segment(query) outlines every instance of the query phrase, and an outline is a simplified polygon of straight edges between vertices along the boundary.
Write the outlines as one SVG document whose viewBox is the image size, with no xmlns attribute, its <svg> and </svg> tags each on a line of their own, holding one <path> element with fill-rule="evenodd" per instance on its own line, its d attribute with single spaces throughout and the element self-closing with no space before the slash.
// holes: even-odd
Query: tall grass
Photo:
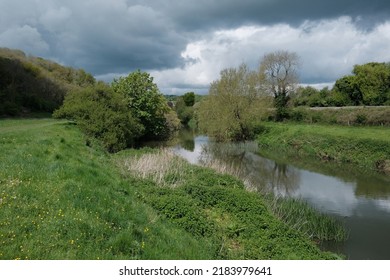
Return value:
<svg viewBox="0 0 390 280">
<path fill-rule="evenodd" d="M 154 182 L 159 186 L 164 187 L 174 187 L 183 184 L 186 170 L 188 169 L 185 160 L 176 155 L 168 149 L 161 149 L 154 153 L 146 153 L 124 161 L 124 166 L 127 171 L 139 178 L 152 180 Z"/>
<path fill-rule="evenodd" d="M 312 239 L 322 240 L 345 241 L 348 237 L 348 232 L 339 221 L 332 217 L 320 213 L 305 202 L 299 199 L 282 197 L 276 197 L 271 195 L 267 195 L 266 198 L 267 203 L 273 213 L 282 220 L 293 228 L 303 233 Z"/>
</svg>

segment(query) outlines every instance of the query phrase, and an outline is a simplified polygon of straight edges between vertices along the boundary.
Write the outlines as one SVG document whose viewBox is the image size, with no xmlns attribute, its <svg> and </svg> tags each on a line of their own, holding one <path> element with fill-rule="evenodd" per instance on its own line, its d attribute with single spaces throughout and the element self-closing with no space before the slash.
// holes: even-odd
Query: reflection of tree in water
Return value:
<svg viewBox="0 0 390 280">
<path fill-rule="evenodd" d="M 209 142 L 209 144 L 202 147 L 201 157 L 199 161 L 202 165 L 210 167 L 222 172 L 228 173 L 238 177 L 243 180 L 248 188 L 263 192 L 272 192 L 279 195 L 289 195 L 295 191 L 298 187 L 300 179 L 299 173 L 293 168 L 285 164 L 278 163 L 262 157 L 254 153 L 258 150 L 257 144 L 253 142 L 237 143 L 221 143 Z"/>
<path fill-rule="evenodd" d="M 186 150 L 193 152 L 195 148 L 195 145 L 194 132 L 189 130 L 181 130 L 178 135 L 181 147 L 185 149 Z"/>
<path fill-rule="evenodd" d="M 291 195 L 298 187 L 300 179 L 299 173 L 294 169 L 290 167 L 286 164 L 281 164 L 274 161 L 274 167 L 271 173 L 271 179 L 269 182 L 270 189 L 280 195 Z"/>
</svg>

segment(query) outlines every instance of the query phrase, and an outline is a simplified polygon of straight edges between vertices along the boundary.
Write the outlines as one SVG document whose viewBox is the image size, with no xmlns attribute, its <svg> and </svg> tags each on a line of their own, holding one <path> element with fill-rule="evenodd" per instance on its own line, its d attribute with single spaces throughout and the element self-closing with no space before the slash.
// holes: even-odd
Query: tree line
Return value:
<svg viewBox="0 0 390 280">
<path fill-rule="evenodd" d="M 338 106 L 374 105 L 390 105 L 390 63 L 369 63 L 362 65 L 355 65 L 352 74 L 338 79 L 332 89 L 326 88 L 319 90 L 309 86 L 305 87 L 299 87 L 299 81 L 298 70 L 300 66 L 300 58 L 295 52 L 277 51 L 263 55 L 257 70 L 250 70 L 247 65 L 243 64 L 236 68 L 223 69 L 220 73 L 220 78 L 210 85 L 209 95 L 203 100 L 196 111 L 200 129 L 204 132 L 220 141 L 236 141 L 252 139 L 262 128 L 261 121 L 265 119 L 279 121 L 291 119 L 297 120 L 297 113 L 292 107 L 305 106 L 317 107 Z M 364 115 L 358 117 L 361 124 Z"/>
<path fill-rule="evenodd" d="M 355 65 L 352 72 L 352 75 L 347 75 L 337 80 L 332 89 L 326 87 L 320 90 L 314 88 L 309 86 L 305 87 L 299 87 L 292 97 L 292 105 L 296 107 L 299 106 L 322 107 L 335 106 L 357 106 L 362 105 L 371 106 L 390 105 L 390 63 L 385 63 L 372 62 L 361 65 Z"/>
<path fill-rule="evenodd" d="M 89 86 L 94 85 L 96 81 L 93 76 L 81 69 L 77 69 L 63 66 L 51 61 L 36 57 L 28 56 L 22 51 L 0 48 L 0 116 L 14 116 L 27 115 L 32 112 L 45 112 L 50 113 L 61 106 L 66 94 L 72 90 Z"/>
</svg>

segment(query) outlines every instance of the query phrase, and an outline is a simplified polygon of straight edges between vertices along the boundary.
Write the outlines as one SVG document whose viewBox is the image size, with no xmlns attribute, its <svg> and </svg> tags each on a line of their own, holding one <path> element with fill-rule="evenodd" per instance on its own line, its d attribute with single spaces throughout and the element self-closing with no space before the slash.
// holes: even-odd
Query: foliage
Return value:
<svg viewBox="0 0 390 280">
<path fill-rule="evenodd" d="M 175 105 L 175 109 L 176 113 L 182 124 L 183 125 L 187 127 L 189 123 L 194 117 L 194 108 L 191 106 L 187 106 L 185 100 L 184 101 L 184 96 L 179 96 L 181 97 L 178 97 Z"/>
<path fill-rule="evenodd" d="M 333 91 L 339 92 L 350 100 L 350 105 L 385 105 L 390 103 L 390 63 L 380 63 L 372 62 L 362 65 L 355 65 L 353 71 L 353 75 L 345 76 L 337 80 Z"/>
<path fill-rule="evenodd" d="M 163 139 L 169 137 L 169 130 L 166 115 L 171 111 L 163 95 L 159 91 L 157 85 L 153 82 L 153 78 L 148 73 L 138 70 L 131 73 L 126 77 L 121 77 L 117 80 L 113 80 L 112 87 L 114 91 L 124 97 L 128 108 L 132 113 L 141 123 L 145 129 L 143 138 L 148 139 Z"/>
<path fill-rule="evenodd" d="M 13 116 L 27 114 L 34 112 L 52 112 L 61 105 L 65 96 L 70 90 L 92 85 L 96 82 L 92 76 L 81 69 L 77 70 L 69 67 L 65 67 L 53 62 L 39 58 L 27 56 L 21 51 L 0 48 L 0 115 Z"/>
<path fill-rule="evenodd" d="M 67 95 L 63 105 L 60 109 L 55 112 L 54 117 L 59 118 L 66 118 L 75 120 L 87 135 L 100 140 L 105 148 L 112 153 L 132 146 L 141 139 L 158 139 L 167 138 L 177 130 L 180 124 L 175 112 L 168 107 L 163 96 L 159 92 L 148 73 L 143 73 L 137 71 L 124 78 L 114 81 L 112 87 L 108 86 L 101 82 L 92 87 L 81 90 L 74 91 Z"/>
<path fill-rule="evenodd" d="M 183 97 L 184 102 L 187 107 L 192 107 L 195 103 L 195 93 L 193 92 L 188 92 L 184 94 Z"/>
<path fill-rule="evenodd" d="M 74 119 L 85 133 L 89 136 L 100 140 L 105 148 L 111 152 L 116 152 L 125 148 L 133 145 L 136 139 L 142 135 L 144 128 L 132 115 L 122 97 L 108 86 L 102 83 L 100 83 L 95 86 L 80 90 L 73 91 L 66 96 L 63 106 L 58 110 L 54 112 L 54 117 L 61 118 Z"/>
<path fill-rule="evenodd" d="M 264 56 L 260 64 L 260 73 L 265 84 L 266 90 L 274 96 L 274 105 L 276 109 L 276 120 L 280 121 L 288 117 L 288 113 L 287 108 L 291 92 L 293 92 L 298 82 L 298 76 L 297 69 L 299 65 L 299 58 L 297 54 L 286 51 L 277 51 L 264 55 Z"/>
<path fill-rule="evenodd" d="M 259 124 L 260 118 L 264 113 L 267 103 L 260 86 L 260 81 L 258 73 L 254 71 L 250 71 L 246 65 L 242 64 L 239 68 L 231 68 L 221 71 L 219 80 L 213 82 L 210 87 L 209 95 L 203 99 L 197 111 L 199 126 L 204 132 L 220 141 L 233 140 L 246 140 L 253 137 Z"/>
</svg>

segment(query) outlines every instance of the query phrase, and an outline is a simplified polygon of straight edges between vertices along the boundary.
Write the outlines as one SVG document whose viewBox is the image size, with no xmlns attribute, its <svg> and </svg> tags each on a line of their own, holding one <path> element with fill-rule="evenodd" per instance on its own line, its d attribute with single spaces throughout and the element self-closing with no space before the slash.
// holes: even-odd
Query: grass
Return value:
<svg viewBox="0 0 390 280">
<path fill-rule="evenodd" d="M 390 128 L 386 127 L 350 127 L 331 125 L 307 124 L 281 123 L 266 123 L 264 132 L 257 138 L 261 148 L 302 157 L 310 157 L 320 159 L 324 161 L 329 161 L 352 164 L 363 169 L 381 171 L 385 172 L 388 167 L 387 165 L 390 159 Z"/>
<path fill-rule="evenodd" d="M 50 120 L 0 120 L 0 128 L 0 202 L 0 259 L 211 259 L 213 245 L 204 240 L 200 241 L 184 230 L 163 219 L 154 209 L 137 199 L 132 185 L 122 179 L 109 157 L 102 150 L 86 147 L 84 138 L 76 126 L 65 122 Z"/>
<path fill-rule="evenodd" d="M 124 151 L 114 155 L 107 154 L 96 146 L 87 145 L 78 127 L 71 123 L 46 119 L 36 120 L 0 120 L 0 145 L 2 152 L 0 156 L 0 259 L 333 259 L 339 257 L 331 253 L 321 251 L 307 235 L 284 222 L 272 213 L 261 196 L 245 191 L 243 183 L 229 175 L 219 174 L 212 170 L 191 165 L 167 153 L 149 149 Z M 169 163 L 166 169 L 155 169 L 168 159 Z M 162 176 L 153 175 L 163 172 Z"/>
</svg>

